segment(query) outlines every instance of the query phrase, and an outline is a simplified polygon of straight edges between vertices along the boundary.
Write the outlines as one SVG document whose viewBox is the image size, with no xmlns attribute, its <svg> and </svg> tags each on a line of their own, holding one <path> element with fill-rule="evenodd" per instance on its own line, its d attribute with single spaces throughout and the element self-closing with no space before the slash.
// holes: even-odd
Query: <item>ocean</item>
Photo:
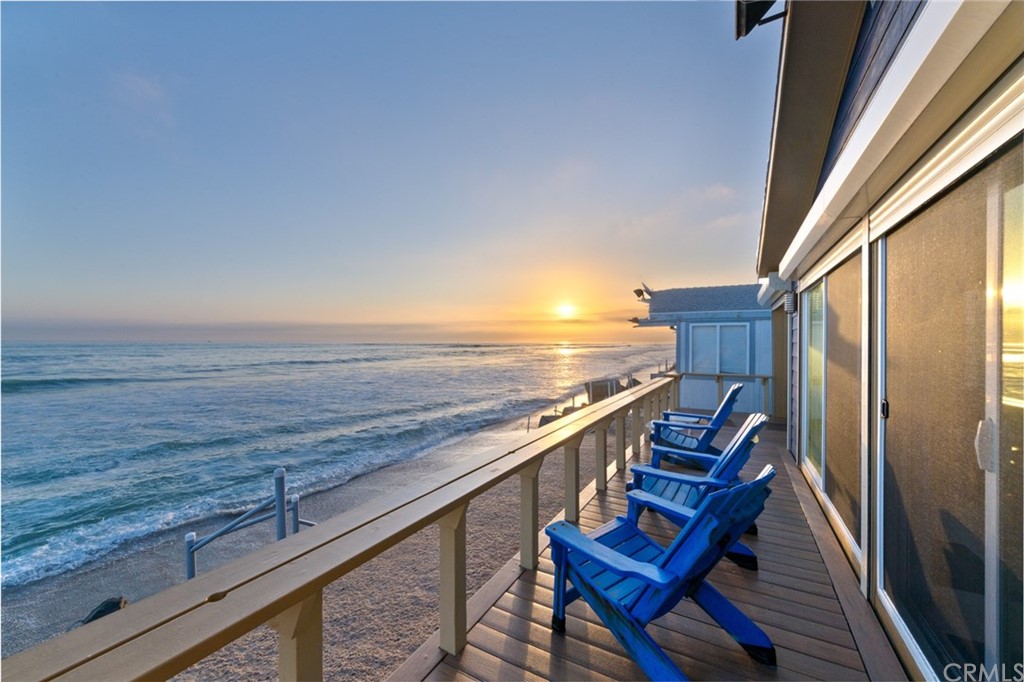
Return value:
<svg viewBox="0 0 1024 682">
<path fill-rule="evenodd" d="M 464 445 L 474 433 L 513 438 L 558 404 L 575 400 L 587 379 L 622 376 L 664 364 L 672 355 L 672 345 L 448 345 L 120 344 L 3 343 L 2 348 L 2 459 L 0 463 L 2 538 L 2 587 L 21 585 L 75 569 L 152 536 L 217 516 L 242 512 L 269 495 L 274 468 L 286 467 L 289 493 L 308 494 L 341 485 L 365 473 L 443 449 L 454 457 L 473 456 Z"/>
</svg>

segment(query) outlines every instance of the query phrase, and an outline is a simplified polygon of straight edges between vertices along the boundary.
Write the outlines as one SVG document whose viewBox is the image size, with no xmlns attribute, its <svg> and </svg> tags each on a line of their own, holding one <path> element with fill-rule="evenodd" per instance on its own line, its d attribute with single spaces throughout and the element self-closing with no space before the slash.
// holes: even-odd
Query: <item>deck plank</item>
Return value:
<svg viewBox="0 0 1024 682">
<path fill-rule="evenodd" d="M 808 518 L 808 493 L 796 467 L 786 463 L 782 435 L 768 432 L 742 474 L 745 479 L 754 476 L 766 464 L 774 464 L 778 473 L 764 512 L 758 520 L 758 535 L 743 539 L 759 557 L 760 570 L 752 573 L 723 560 L 711 573 L 708 580 L 766 631 L 777 647 L 778 665 L 772 668 L 755 662 L 696 604 L 685 599 L 672 611 L 648 626 L 648 632 L 692 679 L 725 680 L 852 680 L 877 679 L 880 671 L 899 677 L 891 665 L 893 651 L 881 652 L 885 665 L 865 664 L 865 656 L 878 656 L 879 641 L 854 634 L 850 622 L 849 586 L 837 587 L 835 557 L 822 555 L 821 520 Z M 468 647 L 458 656 L 446 655 L 426 679 L 531 679 L 643 679 L 642 673 L 588 605 L 580 599 L 567 607 L 566 634 L 556 634 L 550 629 L 553 571 L 549 548 L 543 543 L 537 570 L 521 571 L 505 591 L 491 590 L 494 602 L 470 631 Z M 581 507 L 579 526 L 586 532 L 626 513 L 625 484 L 629 479 L 628 470 L 610 477 L 606 491 L 595 495 Z M 644 513 L 640 527 L 658 542 L 669 543 L 679 529 L 657 513 Z M 856 627 L 867 625 L 862 609 L 852 617 Z M 870 641 L 866 653 L 857 647 Z M 639 460 L 650 461 L 646 450 Z"/>
</svg>

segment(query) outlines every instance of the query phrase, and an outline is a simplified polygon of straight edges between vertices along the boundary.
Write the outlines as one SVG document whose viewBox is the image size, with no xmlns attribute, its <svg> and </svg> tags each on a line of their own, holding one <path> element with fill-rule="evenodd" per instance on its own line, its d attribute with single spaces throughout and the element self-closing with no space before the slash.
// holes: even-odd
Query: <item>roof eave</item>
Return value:
<svg viewBox="0 0 1024 682">
<path fill-rule="evenodd" d="M 850 62 L 856 43 L 866 2 L 859 0 L 848 2 L 832 2 L 828 0 L 805 0 L 789 3 L 785 20 L 768 169 L 756 266 L 759 278 L 775 271 L 813 202 L 818 179 Z"/>
</svg>

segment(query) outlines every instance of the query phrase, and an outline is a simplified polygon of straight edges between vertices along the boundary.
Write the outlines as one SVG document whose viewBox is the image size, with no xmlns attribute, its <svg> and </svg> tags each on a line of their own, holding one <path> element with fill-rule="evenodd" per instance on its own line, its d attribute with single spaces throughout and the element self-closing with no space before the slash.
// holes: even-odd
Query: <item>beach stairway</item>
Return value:
<svg viewBox="0 0 1024 682">
<path fill-rule="evenodd" d="M 193 531 L 185 535 L 185 563 L 186 579 L 190 580 L 196 576 L 197 568 L 196 552 L 218 538 L 268 520 L 275 519 L 276 525 L 276 540 L 283 540 L 287 535 L 287 512 L 291 512 L 291 522 L 292 534 L 298 533 L 301 525 L 312 527 L 317 523 L 299 518 L 299 495 L 295 494 L 286 499 L 285 469 L 280 467 L 274 471 L 274 495 L 260 503 L 255 507 L 216 531 L 200 538 Z M 272 507 L 273 511 L 265 511 Z"/>
</svg>

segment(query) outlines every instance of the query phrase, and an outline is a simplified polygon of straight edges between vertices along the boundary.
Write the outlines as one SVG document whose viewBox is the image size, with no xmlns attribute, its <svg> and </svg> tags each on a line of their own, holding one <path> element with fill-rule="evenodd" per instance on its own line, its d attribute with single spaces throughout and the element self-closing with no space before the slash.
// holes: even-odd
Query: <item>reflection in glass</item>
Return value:
<svg viewBox="0 0 1024 682">
<path fill-rule="evenodd" d="M 1010 666 L 1024 661 L 1024 646 L 1021 634 L 1024 630 L 1024 594 L 1022 578 L 1024 524 L 1022 510 L 1022 486 L 1024 482 L 1022 442 L 1024 438 L 1024 261 L 1024 187 L 1021 183 L 1021 153 L 1018 145 L 1014 163 L 1008 164 L 1006 186 L 1013 187 L 1003 195 L 1002 368 L 1002 396 L 1000 412 L 1000 460 L 999 465 L 1000 509 L 1000 642 L 1001 662 Z"/>
<path fill-rule="evenodd" d="M 806 424 L 804 448 L 805 461 L 820 474 L 822 463 L 824 420 L 825 347 L 824 283 L 820 283 L 806 293 L 807 351 L 805 355 L 807 364 L 806 371 L 806 395 L 805 404 Z"/>
</svg>

